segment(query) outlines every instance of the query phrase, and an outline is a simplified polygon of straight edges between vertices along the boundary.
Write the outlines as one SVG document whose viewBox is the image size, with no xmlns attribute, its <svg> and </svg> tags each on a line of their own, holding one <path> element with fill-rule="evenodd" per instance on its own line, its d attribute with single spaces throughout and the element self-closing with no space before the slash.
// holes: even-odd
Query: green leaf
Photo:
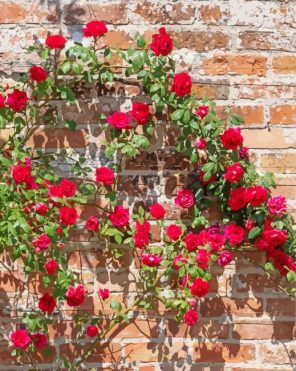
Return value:
<svg viewBox="0 0 296 371">
<path fill-rule="evenodd" d="M 171 116 L 171 118 L 173 121 L 177 121 L 181 119 L 182 118 L 184 113 L 184 109 L 179 109 L 175 111 L 174 111 Z"/>
<path fill-rule="evenodd" d="M 257 226 L 253 228 L 249 231 L 248 235 L 248 239 L 253 239 L 260 235 L 262 230 Z"/>
<path fill-rule="evenodd" d="M 71 62 L 69 61 L 65 61 L 61 67 L 60 66 L 61 71 L 65 74 L 69 72 L 71 68 Z"/>
</svg>

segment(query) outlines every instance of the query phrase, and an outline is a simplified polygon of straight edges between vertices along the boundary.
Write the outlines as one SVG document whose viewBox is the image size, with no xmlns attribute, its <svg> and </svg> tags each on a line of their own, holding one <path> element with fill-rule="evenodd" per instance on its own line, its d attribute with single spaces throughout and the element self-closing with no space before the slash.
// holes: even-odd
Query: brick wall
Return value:
<svg viewBox="0 0 296 371">
<path fill-rule="evenodd" d="M 177 41 L 174 55 L 181 69 L 189 71 L 194 80 L 194 92 L 201 98 L 205 96 L 215 99 L 222 116 L 224 106 L 231 106 L 245 118 L 243 133 L 253 153 L 253 159 L 262 172 L 275 171 L 278 187 L 277 192 L 287 196 L 292 211 L 296 209 L 296 1 L 213 0 L 152 1 L 118 1 L 100 0 L 80 1 L 58 0 L 0 0 L 0 68 L 2 77 L 9 83 L 34 62 L 31 55 L 25 55 L 25 49 L 36 37 L 43 41 L 48 32 L 61 31 L 79 41 L 81 25 L 94 17 L 106 21 L 110 30 L 103 43 L 125 48 L 131 46 L 136 32 L 144 33 L 147 38 L 161 25 L 165 25 Z M 172 312 L 164 312 L 160 305 L 155 307 L 155 312 L 141 313 L 120 331 L 116 329 L 110 337 L 114 338 L 111 347 L 107 340 L 89 360 L 88 368 L 149 371 L 170 370 L 209 370 L 218 371 L 292 370 L 296 363 L 295 340 L 295 304 L 276 289 L 276 284 L 257 267 L 238 255 L 236 261 L 224 271 L 218 270 L 210 292 L 200 305 L 201 318 L 198 326 L 190 330 L 174 321 Z M 91 165 L 95 167 L 105 160 L 99 150 L 101 138 L 97 122 L 97 114 L 129 106 L 131 99 L 139 93 L 138 87 L 118 82 L 104 91 L 104 97 L 94 89 L 81 94 L 77 106 L 65 107 L 57 101 L 61 117 L 75 119 L 78 123 L 77 130 L 43 128 L 30 141 L 33 146 L 49 150 L 71 147 L 86 154 Z M 121 185 L 125 202 L 131 206 L 136 202 L 166 201 L 170 220 L 180 217 L 172 205 L 173 196 L 182 185 L 189 165 L 173 152 L 174 138 L 173 132 L 159 134 L 148 153 L 144 153 L 135 161 L 126 161 L 121 176 Z M 135 263 L 127 250 L 122 263 L 102 254 L 102 247 L 98 241 L 88 241 L 88 237 L 80 233 L 69 246 L 69 263 L 81 276 L 90 293 L 95 294 L 100 284 L 108 284 L 113 296 L 120 300 L 131 300 L 134 294 L 133 278 L 127 268 L 133 269 Z M 14 365 L 7 346 L 7 334 L 31 302 L 36 306 L 36 294 L 43 290 L 39 277 L 33 276 L 25 279 L 19 268 L 3 257 L 4 264 L 11 267 L 10 273 L 2 264 L 0 274 L 0 315 L 2 339 L 0 343 L 0 369 L 26 369 L 22 366 Z M 77 345 L 72 313 L 67 307 L 58 317 L 58 324 L 51 327 L 52 355 L 39 360 L 45 370 L 60 369 L 56 359 L 61 354 L 78 355 L 83 349 L 83 342 Z M 82 309 L 97 313 L 101 308 L 95 295 L 90 297 Z M 82 219 L 93 213 L 93 208 L 80 210 Z M 153 237 L 157 243 L 161 232 L 154 226 Z M 260 252 L 249 252 L 259 262 L 263 261 Z M 215 210 L 209 210 L 213 220 L 219 217 Z M 67 173 L 68 167 L 61 163 L 59 170 Z"/>
</svg>

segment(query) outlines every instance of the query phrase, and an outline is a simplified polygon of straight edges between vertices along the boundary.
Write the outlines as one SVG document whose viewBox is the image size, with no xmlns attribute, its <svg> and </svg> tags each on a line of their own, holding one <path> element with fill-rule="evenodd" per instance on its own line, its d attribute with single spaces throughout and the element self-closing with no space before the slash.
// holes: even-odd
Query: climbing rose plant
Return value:
<svg viewBox="0 0 296 371">
<path fill-rule="evenodd" d="M 148 46 L 142 35 L 137 38 L 135 47 L 125 51 L 107 46 L 103 51 L 97 47 L 108 30 L 104 22 L 91 20 L 83 29 L 84 43 L 71 42 L 61 35 L 49 35 L 44 44 L 39 43 L 29 48 L 29 52 L 37 53 L 42 60 L 41 66 L 33 65 L 14 87 L 2 84 L 0 98 L 0 127 L 3 131 L 0 158 L 0 250 L 15 260 L 22 259 L 26 274 L 39 272 L 46 290 L 33 305 L 10 335 L 14 355 L 27 360 L 36 368 L 35 352 L 46 352 L 48 327 L 65 304 L 75 309 L 84 303 L 88 295 L 87 289 L 81 284 L 79 275 L 68 268 L 64 242 L 70 242 L 75 230 L 88 232 L 90 237 L 105 241 L 105 251 L 120 261 L 126 247 L 133 252 L 138 266 L 137 294 L 132 304 L 126 307 L 111 299 L 108 288 L 101 286 L 95 299 L 114 313 L 109 317 L 102 312 L 97 317 L 85 312 L 74 315 L 79 336 L 90 338 L 88 349 L 78 359 L 70 359 L 61 354 L 61 366 L 76 371 L 116 324 L 129 321 L 129 314 L 137 309 L 153 309 L 157 300 L 168 309 L 176 310 L 178 320 L 192 326 L 198 322 L 197 302 L 209 292 L 213 265 L 224 267 L 233 261 L 235 251 L 244 254 L 249 245 L 266 253 L 266 265 L 261 267 L 269 273 L 282 276 L 281 287 L 291 296 L 295 296 L 295 291 L 288 282 L 295 282 L 295 249 L 296 241 L 292 217 L 288 212 L 285 197 L 271 195 L 271 188 L 275 186 L 273 174 L 259 175 L 250 159 L 240 127 L 242 119 L 228 112 L 224 121 L 216 115 L 215 103 L 205 99 L 201 103 L 192 92 L 192 79 L 186 71 L 179 71 L 170 55 L 173 49 L 173 40 L 165 28 L 160 28 Z M 106 135 L 102 145 L 108 165 L 98 167 L 94 173 L 87 165 L 87 158 L 70 150 L 61 150 L 56 153 L 43 152 L 29 147 L 27 143 L 41 126 L 76 128 L 75 120 L 62 120 L 54 102 L 60 100 L 68 104 L 76 104 L 76 92 L 87 87 L 100 87 L 122 78 L 137 82 L 144 93 L 133 100 L 128 110 L 98 116 L 98 126 Z M 118 176 L 124 158 L 136 158 L 141 151 L 147 149 L 156 132 L 161 126 L 164 130 L 174 128 L 178 134 L 175 145 L 177 151 L 190 161 L 191 169 L 186 186 L 177 193 L 173 203 L 187 219 L 168 222 L 166 208 L 161 203 L 137 204 L 132 211 L 125 206 L 118 188 Z M 97 202 L 92 202 L 98 211 L 83 223 L 79 220 L 79 210 L 89 204 L 98 194 L 105 196 L 104 206 Z M 209 208 L 214 201 L 222 211 L 222 221 L 212 225 L 207 217 Z M 54 169 L 58 162 L 70 164 L 72 180 L 59 178 Z M 151 233 L 151 220 L 164 231 L 161 243 L 153 243 Z"/>
</svg>

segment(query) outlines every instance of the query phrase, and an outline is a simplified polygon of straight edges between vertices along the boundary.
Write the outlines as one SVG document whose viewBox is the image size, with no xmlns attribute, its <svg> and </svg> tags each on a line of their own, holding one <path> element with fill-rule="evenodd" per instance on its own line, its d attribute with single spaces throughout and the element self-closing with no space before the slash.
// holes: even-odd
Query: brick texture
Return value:
<svg viewBox="0 0 296 371">
<path fill-rule="evenodd" d="M 180 70 L 188 70 L 193 78 L 193 90 L 200 99 L 207 97 L 216 100 L 220 116 L 229 105 L 246 120 L 242 127 L 246 143 L 252 150 L 253 159 L 261 172 L 275 171 L 279 192 L 287 197 L 290 209 L 296 214 L 296 12 L 295 0 L 280 1 L 240 0 L 233 1 L 217 0 L 208 1 L 138 0 L 45 1 L 37 0 L 0 0 L 0 71 L 10 83 L 18 73 L 26 71 L 32 63 L 38 63 L 38 57 L 24 53 L 36 36 L 42 43 L 48 32 L 62 32 L 67 36 L 80 40 L 82 24 L 94 18 L 105 20 L 110 31 L 97 47 L 110 45 L 127 49 L 132 45 L 137 32 L 143 33 L 147 41 L 162 24 L 175 36 L 174 58 L 178 61 Z M 211 285 L 211 292 L 199 304 L 200 319 L 197 327 L 192 329 L 176 323 L 171 313 L 158 304 L 154 309 L 132 319 L 130 324 L 120 325 L 107 335 L 105 343 L 96 348 L 87 365 L 86 369 L 109 370 L 162 371 L 171 370 L 251 371 L 264 370 L 288 371 L 295 368 L 295 303 L 279 292 L 274 281 L 238 254 L 235 264 L 217 273 Z M 91 165 L 97 165 L 102 157 L 99 149 L 102 138 L 97 123 L 98 114 L 118 109 L 140 93 L 139 87 L 118 82 L 90 92 L 84 91 L 77 105 L 67 106 L 57 101 L 57 110 L 62 120 L 73 119 L 79 124 L 77 130 L 42 128 L 30 139 L 29 145 L 49 151 L 59 148 L 73 148 L 88 155 Z M 189 162 L 172 150 L 176 131 L 171 130 L 153 139 L 151 150 L 143 153 L 134 160 L 126 160 L 119 182 L 126 203 L 132 205 L 136 202 L 155 202 L 161 197 L 168 211 L 168 219 L 177 219 L 184 216 L 173 206 L 172 197 L 186 181 L 183 172 L 189 171 Z M 82 276 L 88 291 L 95 294 L 100 285 L 109 285 L 112 297 L 123 303 L 129 302 L 135 293 L 133 278 L 127 271 L 135 262 L 128 250 L 119 261 L 105 251 L 98 241 L 89 241 L 89 235 L 75 232 L 68 256 L 70 267 Z M 24 277 L 16 263 L 10 274 L 1 267 L 0 314 L 2 335 L 9 333 L 30 302 L 34 305 L 34 295 L 45 290 L 38 276 Z M 60 319 L 50 327 L 51 351 L 46 357 L 39 354 L 38 359 L 44 370 L 60 369 L 56 361 L 57 353 L 77 358 L 84 350 L 86 339 L 76 342 L 77 331 L 72 316 L 75 312 L 67 307 Z M 22 366 L 10 354 L 5 336 L 0 343 L 0 369 L 29 370 L 28 366 Z M 79 310 L 99 314 L 102 310 L 101 303 L 92 295 Z M 155 224 L 152 228 L 154 242 L 159 240 L 162 232 Z M 82 220 L 93 214 L 93 208 L 80 209 Z M 220 211 L 213 208 L 210 212 L 213 220 L 219 219 Z M 262 263 L 262 254 L 249 252 L 257 261 Z M 11 133 L 1 130 L 0 143 Z M 68 166 L 59 165 L 58 171 L 69 172 Z"/>
</svg>

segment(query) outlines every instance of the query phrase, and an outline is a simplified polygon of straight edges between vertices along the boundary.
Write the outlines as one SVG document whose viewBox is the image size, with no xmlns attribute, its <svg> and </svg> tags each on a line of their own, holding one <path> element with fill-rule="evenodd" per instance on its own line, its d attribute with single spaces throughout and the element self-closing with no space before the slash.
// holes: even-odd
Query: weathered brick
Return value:
<svg viewBox="0 0 296 371">
<path fill-rule="evenodd" d="M 274 124 L 296 124 L 296 105 L 283 104 L 285 105 L 280 105 L 274 106 L 270 108 L 271 123 Z"/>
<path fill-rule="evenodd" d="M 271 322 L 265 322 L 263 321 L 259 323 L 257 322 L 235 322 L 232 329 L 233 338 L 239 339 L 254 340 L 268 340 L 272 339 L 275 340 L 294 339 L 296 335 L 296 326 L 294 322 L 281 321 Z"/>
<path fill-rule="evenodd" d="M 199 10 L 200 17 L 203 23 L 211 25 L 217 25 L 226 24 L 227 20 L 229 16 L 229 13 L 227 5 L 221 3 L 216 5 L 215 4 L 207 5 L 201 5 L 198 10 Z"/>
<path fill-rule="evenodd" d="M 262 31 L 246 31 L 239 33 L 239 37 L 240 41 L 239 48 L 247 50 L 264 50 L 271 51 L 269 50 L 283 51 L 287 51 L 291 52 L 296 50 L 296 43 L 293 34 L 288 34 L 276 32 Z M 275 60 L 282 57 L 274 57 L 274 61 Z"/>
<path fill-rule="evenodd" d="M 294 55 L 288 55 L 284 56 L 277 56 L 273 58 L 272 63 L 272 68 L 276 74 L 295 74 L 296 72 L 296 56 Z"/>
<path fill-rule="evenodd" d="M 218 49 L 229 49 L 228 45 L 229 41 L 228 35 L 220 31 L 216 32 L 208 32 L 196 31 L 192 30 L 190 31 L 176 32 L 172 35 L 177 48 L 186 48 L 194 50 L 203 51 L 213 50 Z"/>
<path fill-rule="evenodd" d="M 280 344 L 278 345 L 261 345 L 260 348 L 260 353 L 262 361 L 267 363 L 274 364 L 285 364 L 289 365 L 294 366 L 296 361 L 295 346 L 287 344 Z"/>
<path fill-rule="evenodd" d="M 270 131 L 265 128 L 263 129 L 254 129 L 250 130 L 246 129 L 243 129 L 244 144 L 250 148 L 259 148 L 264 149 L 273 148 L 282 149 L 286 148 L 293 147 L 294 143 L 295 143 L 296 137 L 294 130 L 275 128 L 277 127 L 272 127 Z"/>
<path fill-rule="evenodd" d="M 267 67 L 266 66 L 267 61 L 267 57 L 261 56 L 239 55 L 217 55 L 213 57 L 203 60 L 202 66 L 203 70 L 203 73 L 213 75 L 223 75 L 227 74 L 234 75 L 250 75 L 265 76 Z"/>
<path fill-rule="evenodd" d="M 292 152 L 290 153 L 281 153 L 276 155 L 274 154 L 265 154 L 261 156 L 260 161 L 260 167 L 265 170 L 272 171 L 278 173 L 295 173 L 296 153 Z"/>
</svg>

